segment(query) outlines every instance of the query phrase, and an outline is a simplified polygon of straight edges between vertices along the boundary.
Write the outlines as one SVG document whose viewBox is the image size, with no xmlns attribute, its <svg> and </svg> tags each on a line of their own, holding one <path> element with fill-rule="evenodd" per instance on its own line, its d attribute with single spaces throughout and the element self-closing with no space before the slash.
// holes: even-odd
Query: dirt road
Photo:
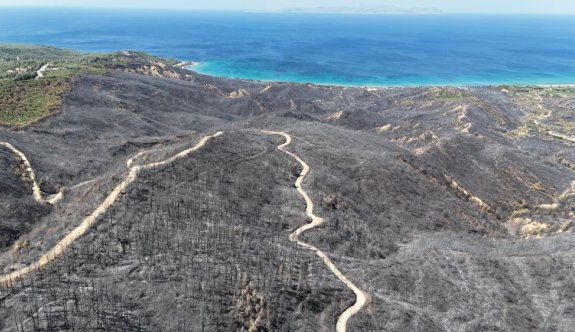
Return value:
<svg viewBox="0 0 575 332">
<path fill-rule="evenodd" d="M 325 253 L 313 246 L 299 240 L 299 235 L 306 231 L 319 226 L 324 223 L 324 220 L 313 213 L 314 205 L 308 194 L 303 190 L 302 185 L 303 180 L 310 170 L 308 164 L 296 155 L 284 149 L 291 144 L 291 136 L 282 132 L 262 131 L 266 134 L 281 135 L 287 140 L 276 148 L 294 158 L 301 164 L 303 168 L 295 183 L 296 189 L 304 199 L 306 203 L 306 215 L 311 218 L 312 222 L 302 226 L 289 235 L 290 240 L 311 251 L 315 252 L 324 262 L 327 266 L 336 276 L 342 282 L 355 293 L 356 297 L 355 303 L 341 314 L 337 320 L 336 329 L 337 332 L 345 332 L 349 318 L 356 314 L 364 307 L 367 302 L 367 295 L 350 281 L 335 265 Z"/>
<path fill-rule="evenodd" d="M 555 138 L 561 139 L 568 142 L 575 143 L 575 137 L 566 135 L 551 130 L 547 130 L 547 134 Z M 544 120 L 548 118 L 552 115 L 552 111 L 548 110 L 546 114 L 538 118 L 534 119 L 534 123 L 538 125 L 542 125 L 540 121 Z M 539 101 L 538 105 L 537 105 L 540 110 L 544 110 L 545 109 L 542 104 L 543 100 L 541 96 L 537 94 L 537 98 Z"/>
<path fill-rule="evenodd" d="M 553 137 L 561 139 L 568 142 L 575 143 L 575 137 L 569 136 L 556 132 L 552 131 L 548 131 L 548 134 Z"/>
<path fill-rule="evenodd" d="M 28 266 L 10 273 L 6 275 L 0 276 L 0 285 L 7 287 L 15 281 L 44 266 L 58 258 L 64 251 L 69 246 L 88 231 L 108 209 L 128 186 L 136 180 L 141 171 L 160 167 L 171 163 L 205 146 L 208 140 L 223 135 L 222 131 L 217 133 L 203 138 L 193 147 L 185 150 L 172 157 L 159 162 L 134 166 L 129 169 L 128 176 L 106 197 L 102 203 L 73 230 L 69 233 L 52 248 L 35 262 Z"/>
<path fill-rule="evenodd" d="M 28 159 L 27 158 L 24 153 L 15 148 L 12 144 L 5 142 L 0 142 L 0 146 L 4 146 L 13 152 L 21 160 L 24 165 L 25 170 L 29 177 L 32 183 L 33 197 L 37 202 L 42 203 L 55 204 L 63 198 L 63 192 L 61 191 L 57 194 L 44 198 L 42 196 L 41 190 L 38 184 L 35 179 L 35 174 Z"/>
<path fill-rule="evenodd" d="M 35 79 L 37 80 L 43 77 L 44 76 L 43 73 L 48 70 L 48 68 L 51 64 L 48 63 L 44 65 L 35 73 L 37 74 Z"/>
</svg>

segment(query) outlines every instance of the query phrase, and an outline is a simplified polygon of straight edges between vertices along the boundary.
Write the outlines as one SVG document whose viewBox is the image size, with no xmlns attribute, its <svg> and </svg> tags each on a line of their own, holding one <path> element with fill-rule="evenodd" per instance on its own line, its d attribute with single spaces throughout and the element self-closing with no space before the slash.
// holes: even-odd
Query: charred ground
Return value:
<svg viewBox="0 0 575 332">
<path fill-rule="evenodd" d="M 313 168 L 303 184 L 316 205 L 316 213 L 328 221 L 321 229 L 305 233 L 301 238 L 329 254 L 341 270 L 371 296 L 369 305 L 350 321 L 350 331 L 545 331 L 568 331 L 573 324 L 575 251 L 571 227 L 574 207 L 575 153 L 573 147 L 575 89 L 554 87 L 402 88 L 371 89 L 238 81 L 208 77 L 189 72 L 173 79 L 142 64 L 97 75 L 82 74 L 71 79 L 71 87 L 56 114 L 25 128 L 5 128 L 0 131 L 0 141 L 10 142 L 28 156 L 44 192 L 50 194 L 67 187 L 63 201 L 53 206 L 35 202 L 19 161 L 9 150 L 0 148 L 0 175 L 2 235 L 0 264 L 5 274 L 35 260 L 82 220 L 126 174 L 126 161 L 142 150 L 152 150 L 134 162 L 156 161 L 191 146 L 200 136 L 220 130 L 225 134 L 188 157 L 162 169 L 145 172 L 123 195 L 101 221 L 52 265 L 2 291 L 1 330 L 105 329 L 110 330 L 333 330 L 338 315 L 354 302 L 353 296 L 314 255 L 288 241 L 289 232 L 305 221 L 304 204 L 293 187 L 300 165 L 275 149 L 280 138 L 258 134 L 262 130 L 288 131 L 294 139 L 290 148 Z"/>
</svg>

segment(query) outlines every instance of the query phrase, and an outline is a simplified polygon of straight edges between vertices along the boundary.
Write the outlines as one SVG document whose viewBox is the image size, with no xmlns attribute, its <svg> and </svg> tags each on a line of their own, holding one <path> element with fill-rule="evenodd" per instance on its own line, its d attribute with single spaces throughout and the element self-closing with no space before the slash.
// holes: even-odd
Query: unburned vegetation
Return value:
<svg viewBox="0 0 575 332">
<path fill-rule="evenodd" d="M 177 76 L 182 68 L 171 68 L 175 61 L 162 59 L 139 52 L 120 52 L 112 54 L 99 54 L 83 53 L 50 47 L 19 45 L 0 45 L 0 125 L 11 126 L 25 126 L 40 120 L 45 117 L 50 115 L 61 106 L 63 96 L 69 92 L 77 75 L 84 74 L 104 74 L 112 70 L 142 71 L 150 74 Z M 157 70 L 151 70 L 152 66 Z"/>
</svg>

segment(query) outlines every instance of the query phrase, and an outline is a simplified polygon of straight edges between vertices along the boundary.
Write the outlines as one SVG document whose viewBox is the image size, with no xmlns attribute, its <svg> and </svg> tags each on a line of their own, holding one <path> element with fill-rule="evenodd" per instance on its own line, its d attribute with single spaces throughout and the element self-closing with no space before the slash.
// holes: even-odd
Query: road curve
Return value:
<svg viewBox="0 0 575 332">
<path fill-rule="evenodd" d="M 36 78 L 35 79 L 37 80 L 43 77 L 44 76 L 43 73 L 48 70 L 48 67 L 52 64 L 48 63 L 44 65 L 38 70 L 37 70 L 36 74 Z"/>
<path fill-rule="evenodd" d="M 547 129 L 547 134 L 555 138 L 557 138 L 574 143 L 575 143 L 575 136 L 570 136 L 559 133 L 554 131 L 548 130 Z M 538 118 L 534 119 L 534 123 L 537 125 L 542 125 L 540 121 L 548 118 L 552 115 L 552 111 L 548 110 L 547 114 L 544 115 Z M 540 95 L 537 95 L 537 99 L 541 102 L 537 105 L 539 109 L 543 110 L 545 109 L 541 103 L 543 101 Z"/>
<path fill-rule="evenodd" d="M 132 183 L 136 180 L 141 171 L 160 167 L 171 163 L 205 146 L 208 140 L 220 136 L 224 132 L 218 132 L 203 138 L 193 147 L 185 150 L 176 155 L 162 161 L 143 165 L 132 166 L 129 170 L 128 175 L 104 200 L 101 204 L 74 229 L 69 233 L 52 248 L 35 262 L 26 267 L 12 272 L 6 275 L 0 276 L 0 286 L 9 287 L 13 282 L 50 263 L 63 254 L 64 250 L 88 231 L 116 200 L 121 193 Z"/>
<path fill-rule="evenodd" d="M 37 202 L 42 204 L 47 203 L 52 205 L 55 204 L 63 198 L 63 192 L 61 191 L 57 194 L 44 198 L 42 196 L 41 190 L 38 184 L 35 179 L 35 174 L 28 159 L 22 152 L 15 148 L 12 144 L 5 142 L 0 142 L 0 146 L 3 146 L 7 148 L 20 158 L 25 167 L 25 169 L 29 176 L 32 182 L 33 197 Z"/>
<path fill-rule="evenodd" d="M 285 142 L 277 147 L 278 149 L 294 158 L 301 164 L 303 168 L 295 183 L 296 189 L 304 199 L 306 203 L 306 215 L 313 221 L 300 227 L 289 235 L 290 241 L 295 242 L 299 245 L 307 249 L 316 253 L 323 261 L 336 277 L 355 293 L 356 297 L 355 303 L 341 314 L 338 318 L 336 325 L 336 332 L 345 332 L 348 320 L 365 306 L 367 302 L 367 295 L 355 285 L 341 272 L 324 252 L 313 246 L 299 240 L 299 235 L 308 230 L 319 226 L 326 221 L 313 213 L 314 205 L 312 201 L 302 187 L 302 183 L 305 177 L 309 172 L 310 168 L 306 162 L 285 148 L 291 144 L 291 136 L 284 132 L 264 131 L 262 133 L 273 135 L 279 135 L 285 137 Z"/>
<path fill-rule="evenodd" d="M 25 154 L 20 151 L 11 144 L 6 142 L 0 142 L 0 146 L 3 146 L 12 151 L 16 155 L 20 158 L 25 167 L 25 169 L 29 176 L 32 182 L 33 197 L 37 202 L 42 204 L 46 203 L 54 205 L 60 201 L 64 196 L 64 192 L 63 187 L 57 194 L 51 195 L 46 198 L 42 197 L 41 189 L 35 179 L 35 174 L 31 165 Z M 136 159 L 143 155 L 160 149 L 152 149 L 138 152 L 138 153 L 126 161 L 126 167 L 129 169 Z M 69 188 L 70 189 L 77 188 L 96 181 L 96 179 L 86 181 L 75 185 Z"/>
</svg>

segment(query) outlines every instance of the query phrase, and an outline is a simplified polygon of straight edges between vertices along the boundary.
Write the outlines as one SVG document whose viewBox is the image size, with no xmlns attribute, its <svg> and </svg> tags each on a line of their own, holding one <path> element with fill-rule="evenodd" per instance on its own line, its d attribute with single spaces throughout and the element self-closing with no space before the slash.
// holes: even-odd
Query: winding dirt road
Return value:
<svg viewBox="0 0 575 332">
<path fill-rule="evenodd" d="M 24 165 L 26 171 L 32 183 L 33 197 L 37 202 L 42 204 L 47 203 L 53 205 L 55 204 L 63 198 L 63 192 L 61 191 L 57 194 L 49 196 L 46 198 L 42 197 L 41 189 L 35 179 L 35 174 L 28 159 L 22 152 L 15 148 L 12 144 L 5 142 L 0 142 L 0 146 L 4 146 L 10 150 L 16 155 L 17 155 Z"/>
<path fill-rule="evenodd" d="M 21 161 L 24 165 L 25 170 L 28 175 L 30 180 L 32 183 L 33 197 L 37 202 L 42 204 L 46 203 L 54 205 L 60 201 L 64 196 L 64 188 L 62 188 L 58 194 L 51 195 L 46 198 L 42 198 L 42 193 L 39 185 L 35 179 L 35 174 L 31 165 L 25 154 L 16 148 L 12 144 L 5 142 L 0 142 L 0 146 L 3 146 L 12 151 Z M 151 150 L 146 150 L 138 152 L 138 153 L 126 161 L 126 165 L 128 169 L 129 169 L 136 159 L 145 154 L 155 151 L 160 149 L 153 149 Z M 71 189 L 83 186 L 96 181 L 96 179 L 91 180 L 87 181 L 74 185 L 68 189 Z M 24 181 L 27 181 L 28 179 L 24 177 Z"/>
<path fill-rule="evenodd" d="M 131 166 L 136 158 L 149 151 L 140 152 L 127 161 L 128 175 L 104 200 L 101 204 L 74 229 L 52 248 L 35 262 L 28 266 L 0 277 L 0 285 L 7 287 L 17 280 L 57 259 L 68 247 L 87 232 L 108 209 L 128 186 L 135 181 L 141 171 L 160 167 L 171 163 L 205 146 L 208 140 L 220 136 L 224 132 L 219 132 L 203 138 L 193 147 L 185 150 L 176 155 L 162 161 L 143 165 Z M 348 320 L 365 306 L 367 302 L 367 295 L 350 281 L 335 265 L 325 253 L 313 246 L 299 240 L 299 235 L 306 231 L 319 226 L 325 222 L 324 220 L 313 213 L 314 204 L 302 187 L 302 182 L 310 170 L 308 164 L 296 155 L 285 149 L 291 142 L 291 136 L 282 132 L 263 131 L 266 134 L 282 136 L 287 140 L 277 148 L 298 161 L 303 168 L 295 183 L 297 190 L 306 202 L 306 215 L 313 221 L 297 229 L 288 236 L 290 240 L 307 249 L 316 253 L 337 278 L 356 294 L 356 302 L 344 311 L 338 318 L 336 325 L 336 332 L 345 332 Z M 0 142 L 1 145 L 13 151 L 22 161 L 32 181 L 34 198 L 39 202 L 53 204 L 59 201 L 63 196 L 62 192 L 44 199 L 41 193 L 39 185 L 35 180 L 35 174 L 26 156 L 9 143 Z"/>
<path fill-rule="evenodd" d="M 316 253 L 323 261 L 336 277 L 355 293 L 356 297 L 355 303 L 341 314 L 337 320 L 336 327 L 336 332 L 345 332 L 349 318 L 359 312 L 367 304 L 367 295 L 355 285 L 341 272 L 324 252 L 313 246 L 299 240 L 299 235 L 306 231 L 319 226 L 326 221 L 313 213 L 314 205 L 312 201 L 302 187 L 302 183 L 305 177 L 309 172 L 310 168 L 306 162 L 285 148 L 291 144 L 291 136 L 283 132 L 263 131 L 263 133 L 273 135 L 279 135 L 285 137 L 285 142 L 277 147 L 278 149 L 294 158 L 301 164 L 303 168 L 295 183 L 296 189 L 304 199 L 306 203 L 306 215 L 313 221 L 300 227 L 289 235 L 290 241 L 295 242 L 299 245 L 307 249 Z"/>
<path fill-rule="evenodd" d="M 58 258 L 69 246 L 88 231 L 108 209 L 128 186 L 136 180 L 141 171 L 160 167 L 171 163 L 205 146 L 208 140 L 220 136 L 224 132 L 218 132 L 214 134 L 203 138 L 193 147 L 185 150 L 172 157 L 162 161 L 143 165 L 134 166 L 129 169 L 128 176 L 106 197 L 102 203 L 73 230 L 69 233 L 52 248 L 35 262 L 28 266 L 10 273 L 6 275 L 0 276 L 0 285 L 6 287 L 10 286 L 13 282 L 46 265 Z M 27 160 L 23 154 L 19 157 L 21 157 L 29 168 Z M 5 146 L 11 145 L 7 143 L 0 143 Z M 33 176 L 31 167 L 29 170 Z"/>
<path fill-rule="evenodd" d="M 568 142 L 575 143 L 575 137 L 562 134 L 551 130 L 547 130 L 547 134 L 555 138 L 558 138 Z M 534 119 L 534 123 L 537 125 L 543 126 L 540 121 L 544 120 L 548 118 L 553 114 L 552 111 L 548 110 L 546 114 L 538 118 Z M 541 96 L 537 94 L 537 98 L 539 102 L 537 106 L 540 110 L 544 110 L 545 109 L 542 104 L 543 100 Z"/>
</svg>

